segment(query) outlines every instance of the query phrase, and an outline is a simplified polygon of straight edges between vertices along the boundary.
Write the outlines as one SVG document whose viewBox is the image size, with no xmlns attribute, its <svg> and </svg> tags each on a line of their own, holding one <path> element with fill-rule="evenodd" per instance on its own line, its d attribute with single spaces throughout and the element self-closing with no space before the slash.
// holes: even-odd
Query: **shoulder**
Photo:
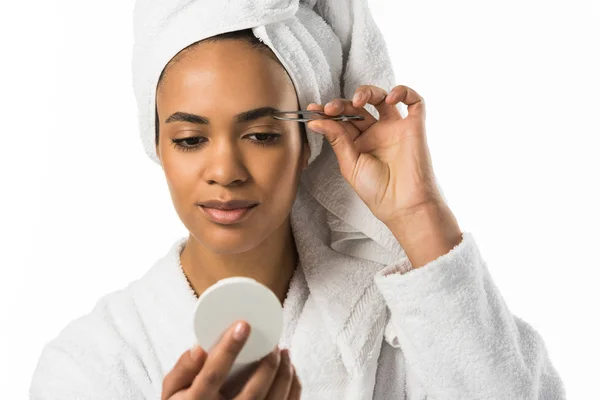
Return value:
<svg viewBox="0 0 600 400">
<path fill-rule="evenodd" d="M 121 289 L 101 297 L 90 312 L 76 318 L 67 324 L 54 339 L 50 341 L 47 345 L 74 355 L 89 353 L 89 349 L 98 349 L 98 345 L 102 345 L 102 354 L 109 354 L 115 351 L 122 350 L 126 343 L 124 333 L 128 330 L 128 326 L 135 324 L 135 314 L 130 312 L 134 304 L 128 287 L 127 289 Z"/>
<path fill-rule="evenodd" d="M 58 398 L 73 398 L 92 399 L 99 394 L 106 397 L 121 396 L 132 375 L 137 375 L 136 379 L 143 378 L 140 374 L 144 371 L 140 358 L 130 340 L 140 322 L 133 311 L 135 307 L 129 289 L 122 289 L 100 298 L 90 312 L 73 320 L 64 327 L 59 334 L 44 346 L 35 369 L 30 389 L 31 399 L 41 398 L 48 399 L 48 393 L 56 393 Z"/>
<path fill-rule="evenodd" d="M 173 344 L 188 343 L 173 336 L 186 329 L 187 306 L 193 306 L 186 303 L 190 295 L 185 292 L 187 283 L 184 278 L 178 275 L 178 251 L 184 243 L 184 239 L 178 239 L 164 256 L 158 259 L 143 276 L 123 288 L 101 297 L 90 312 L 71 321 L 61 330 L 59 334 L 44 346 L 35 370 L 30 390 L 31 399 L 63 399 L 68 398 L 93 399 L 94 393 L 103 393 L 103 398 L 136 399 L 152 398 L 160 391 L 165 363 L 170 362 Z M 54 398 L 48 393 L 58 393 Z"/>
</svg>

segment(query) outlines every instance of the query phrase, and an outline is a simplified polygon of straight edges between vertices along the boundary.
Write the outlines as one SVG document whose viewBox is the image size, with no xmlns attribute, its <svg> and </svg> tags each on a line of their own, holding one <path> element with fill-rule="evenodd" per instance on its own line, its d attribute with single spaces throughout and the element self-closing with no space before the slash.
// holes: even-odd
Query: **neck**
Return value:
<svg viewBox="0 0 600 400">
<path fill-rule="evenodd" d="M 235 276 L 240 276 L 252 278 L 266 286 L 276 294 L 282 304 L 287 294 L 290 281 L 297 263 L 297 253 L 288 215 L 284 223 L 265 240 L 253 249 L 245 252 L 234 254 L 219 254 L 213 252 L 190 234 L 180 258 L 183 270 L 191 286 L 198 296 L 219 280 Z"/>
</svg>

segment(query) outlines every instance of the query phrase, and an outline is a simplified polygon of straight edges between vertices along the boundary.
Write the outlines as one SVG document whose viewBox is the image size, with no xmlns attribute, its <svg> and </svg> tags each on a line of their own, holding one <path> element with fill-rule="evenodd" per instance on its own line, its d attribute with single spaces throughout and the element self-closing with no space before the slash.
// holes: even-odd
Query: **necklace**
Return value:
<svg viewBox="0 0 600 400">
<path fill-rule="evenodd" d="M 199 297 L 198 293 L 196 291 L 193 287 L 188 277 L 183 268 L 181 261 L 179 261 L 179 267 L 185 278 L 187 282 L 189 288 L 193 293 L 196 299 L 200 298 Z M 295 267 L 294 272 L 293 270 L 292 276 L 295 275 L 296 270 L 299 268 L 300 261 L 298 256 L 297 260 L 298 260 Z"/>
<path fill-rule="evenodd" d="M 193 287 L 186 274 L 180 261 L 179 263 L 179 267 L 181 270 L 188 284 L 189 289 L 192 291 L 196 299 L 200 298 L 199 297 L 197 293 Z"/>
</svg>

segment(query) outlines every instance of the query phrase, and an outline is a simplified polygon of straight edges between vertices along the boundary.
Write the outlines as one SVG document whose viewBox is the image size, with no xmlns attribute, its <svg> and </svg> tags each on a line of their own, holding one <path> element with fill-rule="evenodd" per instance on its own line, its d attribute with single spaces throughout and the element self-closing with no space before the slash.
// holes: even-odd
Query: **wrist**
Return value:
<svg viewBox="0 0 600 400">
<path fill-rule="evenodd" d="M 401 245 L 410 261 L 413 269 L 421 267 L 447 253 L 462 241 L 462 232 L 454 215 L 445 202 L 430 202 L 404 213 L 393 221 L 384 222 Z"/>
</svg>

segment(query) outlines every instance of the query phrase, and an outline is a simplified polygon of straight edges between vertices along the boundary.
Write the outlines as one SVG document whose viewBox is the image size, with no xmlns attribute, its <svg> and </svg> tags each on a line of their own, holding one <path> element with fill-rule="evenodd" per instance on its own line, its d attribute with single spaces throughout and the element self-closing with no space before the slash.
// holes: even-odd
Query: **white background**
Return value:
<svg viewBox="0 0 600 400">
<path fill-rule="evenodd" d="M 372 10 L 385 36 L 395 67 L 397 82 L 415 88 L 427 101 L 428 137 L 436 174 L 463 231 L 472 231 L 495 281 L 512 312 L 529 322 L 544 338 L 552 361 L 563 378 L 569 399 L 587 399 L 598 395 L 599 319 L 600 292 L 599 227 L 600 43 L 600 10 L 596 1 L 394 1 L 371 1 Z M 1 105 L 0 168 L 0 272 L 0 385 L 2 398 L 26 398 L 31 375 L 44 344 L 57 335 L 70 320 L 90 311 L 98 298 L 137 279 L 186 231 L 175 213 L 160 168 L 146 157 L 139 141 L 130 67 L 133 1 L 116 0 L 99 2 L 63 1 L 2 3 L 0 14 Z"/>
</svg>

